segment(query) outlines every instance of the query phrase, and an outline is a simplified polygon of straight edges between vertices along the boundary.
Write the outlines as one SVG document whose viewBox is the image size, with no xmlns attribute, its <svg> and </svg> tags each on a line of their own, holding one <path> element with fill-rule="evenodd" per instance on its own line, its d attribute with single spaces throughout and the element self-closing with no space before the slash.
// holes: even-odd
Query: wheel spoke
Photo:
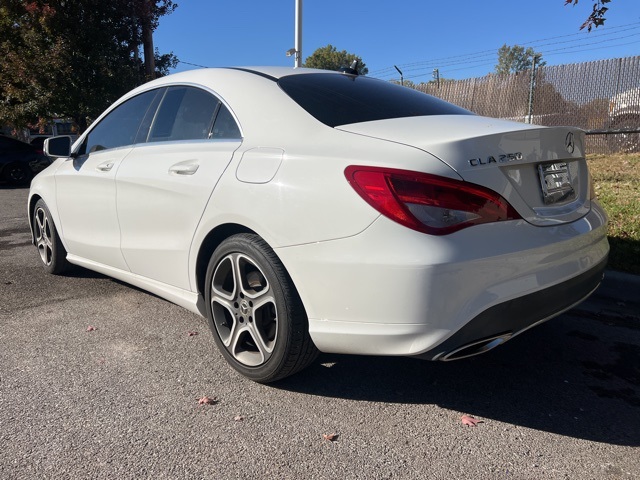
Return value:
<svg viewBox="0 0 640 480">
<path fill-rule="evenodd" d="M 262 364 L 267 360 L 270 355 L 262 347 L 261 343 L 256 341 L 256 337 L 252 331 L 251 324 L 246 323 L 235 330 L 230 347 L 230 351 L 239 362 L 251 366 L 257 366 Z"/>
<path fill-rule="evenodd" d="M 36 213 L 37 235 L 41 235 L 44 229 L 43 221 L 41 217 L 42 216 L 44 212 L 40 208 Z"/>
<path fill-rule="evenodd" d="M 265 341 L 264 334 L 256 325 L 254 321 L 249 324 L 249 330 L 251 334 L 255 341 L 256 346 L 261 353 L 265 359 L 269 357 L 273 350 L 274 343 L 272 342 Z"/>
<path fill-rule="evenodd" d="M 212 297 L 217 296 L 233 302 L 237 296 L 237 275 L 235 268 L 234 254 L 232 254 L 224 258 L 217 266 L 213 276 L 211 288 L 212 288 Z"/>
<path fill-rule="evenodd" d="M 49 227 L 49 223 L 47 220 L 45 223 L 45 228 L 43 234 L 43 240 L 46 245 L 50 248 L 52 247 L 52 243 L 51 238 Z"/>
<path fill-rule="evenodd" d="M 270 354 L 273 350 L 276 341 L 278 321 L 276 303 L 275 299 L 269 290 L 265 295 L 260 296 L 254 304 L 253 309 L 253 315 L 252 328 L 260 344 L 266 353 Z"/>
</svg>

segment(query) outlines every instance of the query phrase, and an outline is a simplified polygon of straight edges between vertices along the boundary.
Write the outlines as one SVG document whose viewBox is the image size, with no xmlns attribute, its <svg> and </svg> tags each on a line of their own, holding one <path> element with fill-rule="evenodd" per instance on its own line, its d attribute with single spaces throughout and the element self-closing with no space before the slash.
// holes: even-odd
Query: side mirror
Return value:
<svg viewBox="0 0 640 480">
<path fill-rule="evenodd" d="M 47 138 L 44 143 L 44 147 L 43 149 L 46 155 L 57 158 L 63 157 L 67 157 L 71 156 L 71 152 L 72 138 L 69 136 L 57 136 L 55 137 Z"/>
</svg>

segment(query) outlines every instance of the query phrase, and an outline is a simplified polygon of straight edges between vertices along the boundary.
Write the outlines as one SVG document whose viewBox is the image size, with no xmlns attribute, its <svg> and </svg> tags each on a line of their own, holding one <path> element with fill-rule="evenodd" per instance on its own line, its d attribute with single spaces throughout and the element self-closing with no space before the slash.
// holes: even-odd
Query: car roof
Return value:
<svg viewBox="0 0 640 480">
<path fill-rule="evenodd" d="M 274 136 L 291 129 L 291 125 L 295 125 L 296 129 L 301 132 L 308 128 L 317 128 L 317 120 L 308 114 L 277 86 L 277 80 L 287 75 L 302 75 L 322 72 L 337 75 L 345 75 L 341 73 L 315 69 L 280 67 L 225 67 L 188 70 L 163 77 L 139 86 L 122 97 L 96 119 L 96 124 L 113 108 L 132 97 L 151 89 L 172 86 L 191 85 L 208 89 L 224 102 L 235 117 L 239 124 L 244 136 L 248 133 L 258 141 L 261 137 L 266 141 Z"/>
<path fill-rule="evenodd" d="M 169 75 L 160 79 L 155 80 L 160 82 L 171 77 L 188 77 L 194 75 L 205 75 L 209 74 L 216 77 L 220 72 L 230 71 L 243 73 L 237 73 L 234 75 L 257 75 L 270 78 L 275 81 L 284 76 L 310 74 L 321 72 L 339 75 L 343 73 L 334 71 L 300 67 L 298 68 L 279 66 L 234 66 L 230 67 L 215 67 L 189 70 Z"/>
<path fill-rule="evenodd" d="M 240 80 L 249 82 L 264 83 L 265 79 L 275 82 L 284 76 L 320 73 L 326 73 L 338 75 L 345 75 L 340 72 L 316 69 L 269 66 L 256 66 L 252 67 L 219 67 L 190 70 L 169 75 L 144 84 L 130 92 L 126 97 L 133 96 L 142 91 L 158 87 L 179 84 L 196 84 L 215 87 L 217 89 L 233 90 L 238 88 L 237 82 Z"/>
</svg>

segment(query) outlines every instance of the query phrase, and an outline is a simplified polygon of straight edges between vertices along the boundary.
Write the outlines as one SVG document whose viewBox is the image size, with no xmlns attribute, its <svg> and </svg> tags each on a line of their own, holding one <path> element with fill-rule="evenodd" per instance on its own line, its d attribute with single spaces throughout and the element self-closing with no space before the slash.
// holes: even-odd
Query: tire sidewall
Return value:
<svg viewBox="0 0 640 480">
<path fill-rule="evenodd" d="M 286 278 L 281 278 L 272 265 L 272 260 L 268 258 L 269 252 L 275 258 L 274 252 L 263 251 L 266 245 L 260 241 L 257 235 L 240 234 L 231 237 L 224 241 L 214 252 L 209 262 L 207 270 L 204 296 L 206 302 L 207 322 L 220 351 L 229 364 L 241 374 L 257 382 L 268 382 L 277 378 L 284 362 L 291 343 L 291 313 L 290 308 L 285 299 L 283 288 L 287 288 L 291 285 L 282 285 L 291 282 Z M 277 339 L 272 354 L 266 362 L 256 367 L 249 367 L 236 360 L 223 343 L 219 335 L 214 322 L 211 304 L 211 287 L 213 275 L 219 262 L 231 253 L 239 253 L 245 255 L 258 265 L 268 281 L 275 299 L 278 319 L 277 330 Z"/>
</svg>

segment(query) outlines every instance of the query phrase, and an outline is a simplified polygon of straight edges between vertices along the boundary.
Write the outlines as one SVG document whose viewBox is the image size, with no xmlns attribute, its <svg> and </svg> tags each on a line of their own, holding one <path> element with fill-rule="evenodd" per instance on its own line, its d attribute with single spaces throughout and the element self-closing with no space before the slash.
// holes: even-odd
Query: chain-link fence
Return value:
<svg viewBox="0 0 640 480">
<path fill-rule="evenodd" d="M 583 63 L 544 67 L 508 75 L 490 74 L 484 77 L 461 80 L 442 80 L 419 85 L 415 88 L 482 115 L 548 126 L 566 125 L 579 127 L 587 131 L 587 151 L 593 153 L 640 152 L 640 56 Z"/>
</svg>

